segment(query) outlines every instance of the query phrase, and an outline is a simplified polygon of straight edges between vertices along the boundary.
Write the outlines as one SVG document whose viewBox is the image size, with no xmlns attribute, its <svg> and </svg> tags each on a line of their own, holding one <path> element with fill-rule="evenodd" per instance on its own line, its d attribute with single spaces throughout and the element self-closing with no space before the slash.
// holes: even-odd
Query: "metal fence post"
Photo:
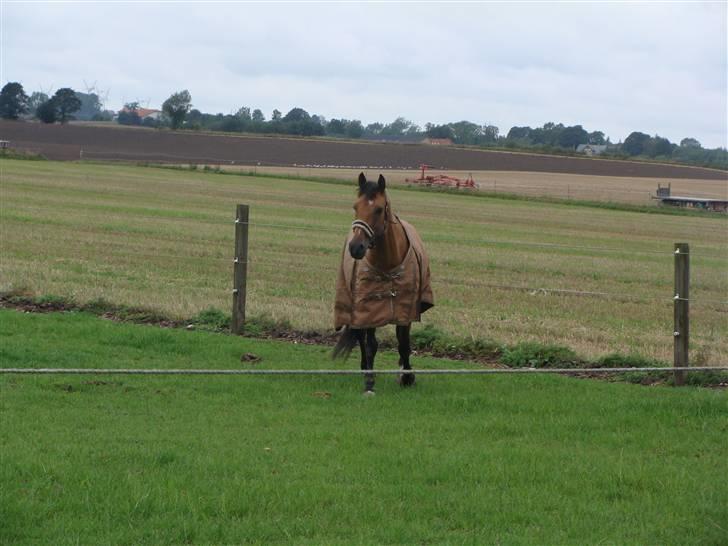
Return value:
<svg viewBox="0 0 728 546">
<path fill-rule="evenodd" d="M 675 277 L 674 284 L 675 288 L 674 299 L 674 367 L 689 367 L 689 282 L 690 276 L 689 247 L 688 243 L 675 243 L 674 257 L 675 255 L 674 267 Z M 684 385 L 686 377 L 686 371 L 675 371 L 675 385 Z"/>
<path fill-rule="evenodd" d="M 235 250 L 234 259 L 233 302 L 231 328 L 232 333 L 237 334 L 243 333 L 245 318 L 246 294 L 248 251 L 249 205 L 239 204 L 237 206 L 235 224 Z"/>
</svg>

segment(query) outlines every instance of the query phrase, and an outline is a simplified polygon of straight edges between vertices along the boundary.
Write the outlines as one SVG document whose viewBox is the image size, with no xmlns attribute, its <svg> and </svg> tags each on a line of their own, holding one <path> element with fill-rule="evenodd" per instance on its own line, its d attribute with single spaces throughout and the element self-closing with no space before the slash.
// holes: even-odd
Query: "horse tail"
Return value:
<svg viewBox="0 0 728 546">
<path fill-rule="evenodd" d="M 332 355 L 332 359 L 340 358 L 346 360 L 357 343 L 358 339 L 354 330 L 348 326 L 345 326 L 336 345 L 333 350 Z"/>
</svg>

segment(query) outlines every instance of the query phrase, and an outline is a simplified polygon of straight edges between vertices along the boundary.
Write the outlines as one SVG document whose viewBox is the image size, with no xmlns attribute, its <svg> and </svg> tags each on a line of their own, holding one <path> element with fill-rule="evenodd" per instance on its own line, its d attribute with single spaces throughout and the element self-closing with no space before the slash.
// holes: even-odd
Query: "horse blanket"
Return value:
<svg viewBox="0 0 728 546">
<path fill-rule="evenodd" d="M 429 260 L 420 237 L 411 225 L 395 216 L 393 222 L 399 222 L 403 227 L 409 242 L 409 248 L 402 264 L 389 271 L 381 271 L 372 266 L 365 257 L 360 260 L 355 260 L 348 251 L 348 245 L 353 235 L 353 231 L 348 235 L 344 248 L 336 285 L 336 294 L 334 320 L 336 329 L 346 326 L 356 329 L 376 328 L 388 324 L 406 325 L 412 322 L 420 320 L 421 313 L 434 306 L 434 298 L 431 290 Z"/>
</svg>

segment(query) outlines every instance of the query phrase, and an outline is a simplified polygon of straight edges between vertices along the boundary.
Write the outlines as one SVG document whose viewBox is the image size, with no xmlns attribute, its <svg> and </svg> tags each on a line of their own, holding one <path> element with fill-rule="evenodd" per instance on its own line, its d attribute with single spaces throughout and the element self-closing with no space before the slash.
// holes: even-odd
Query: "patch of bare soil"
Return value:
<svg viewBox="0 0 728 546">
<path fill-rule="evenodd" d="M 0 139 L 9 141 L 13 148 L 37 153 L 54 160 L 111 160 L 228 165 L 242 165 L 395 169 L 417 170 L 423 162 L 436 169 L 539 172 L 564 173 L 609 176 L 727 180 L 725 171 L 679 165 L 547 155 L 518 152 L 493 151 L 471 148 L 429 146 L 420 144 L 404 144 L 363 141 L 359 142 L 301 138 L 201 133 L 140 128 L 123 130 L 113 127 L 74 125 L 50 125 L 28 122 L 0 121 Z"/>
</svg>

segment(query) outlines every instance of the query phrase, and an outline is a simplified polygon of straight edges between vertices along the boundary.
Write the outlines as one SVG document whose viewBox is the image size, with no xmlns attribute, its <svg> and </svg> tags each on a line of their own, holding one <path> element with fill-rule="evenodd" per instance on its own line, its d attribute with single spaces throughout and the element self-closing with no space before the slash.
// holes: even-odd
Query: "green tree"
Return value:
<svg viewBox="0 0 728 546">
<path fill-rule="evenodd" d="M 53 97 L 40 104 L 36 110 L 35 115 L 41 122 L 49 124 L 55 123 L 57 120 L 57 110 Z"/>
<path fill-rule="evenodd" d="M 235 116 L 242 120 L 243 121 L 250 121 L 252 120 L 251 111 L 249 107 L 242 107 L 236 112 Z"/>
<path fill-rule="evenodd" d="M 399 136 L 404 135 L 413 124 L 408 120 L 403 117 L 398 117 L 392 122 L 384 126 L 380 133 L 381 135 L 390 136 Z"/>
<path fill-rule="evenodd" d="M 580 124 L 575 126 L 567 127 L 560 132 L 559 137 L 558 144 L 565 148 L 575 149 L 579 144 L 587 142 L 589 135 Z"/>
<path fill-rule="evenodd" d="M 282 121 L 287 122 L 301 122 L 310 121 L 311 117 L 308 112 L 301 108 L 295 107 L 288 112 L 283 118 Z"/>
<path fill-rule="evenodd" d="M 453 139 L 453 131 L 450 125 L 446 124 L 438 125 L 427 123 L 425 130 L 426 134 L 429 138 L 442 139 Z"/>
<path fill-rule="evenodd" d="M 282 118 L 282 112 L 277 109 L 274 109 L 272 113 L 271 120 L 272 121 L 280 121 Z"/>
<path fill-rule="evenodd" d="M 364 128 L 362 122 L 359 120 L 353 120 L 348 123 L 346 130 L 346 137 L 357 139 L 362 137 L 364 133 Z"/>
<path fill-rule="evenodd" d="M 697 149 L 702 148 L 701 144 L 698 140 L 694 138 L 686 137 L 680 141 L 680 147 L 683 148 L 695 148 Z"/>
<path fill-rule="evenodd" d="M 477 144 L 482 134 L 481 126 L 471 122 L 463 120 L 455 123 L 451 123 L 450 126 L 452 131 L 454 143 L 462 144 Z"/>
<path fill-rule="evenodd" d="M 265 122 L 265 117 L 263 113 L 260 109 L 254 109 L 251 115 L 252 121 L 257 123 L 261 123 Z"/>
<path fill-rule="evenodd" d="M 23 114 L 29 111 L 28 103 L 29 99 L 25 93 L 22 85 L 17 82 L 8 82 L 0 91 L 0 116 L 4 119 L 17 119 Z"/>
<path fill-rule="evenodd" d="M 163 103 L 162 108 L 163 112 L 167 115 L 170 120 L 171 125 L 173 129 L 177 129 L 182 126 L 186 117 L 192 106 L 191 103 L 191 94 L 186 90 L 182 90 L 182 91 L 174 93 Z"/>
<path fill-rule="evenodd" d="M 102 112 L 103 105 L 99 96 L 95 93 L 84 93 L 76 91 L 75 93 L 81 102 L 81 106 L 75 117 L 80 120 L 91 120 Z"/>
<path fill-rule="evenodd" d="M 375 136 L 380 135 L 384 127 L 383 123 L 377 122 L 366 125 L 365 131 L 368 135 Z"/>
<path fill-rule="evenodd" d="M 588 134 L 588 144 L 597 145 L 602 145 L 606 144 L 605 136 L 602 131 L 595 131 Z"/>
<path fill-rule="evenodd" d="M 514 126 L 509 131 L 506 138 L 511 141 L 516 140 L 523 140 L 528 138 L 531 131 L 531 128 L 527 126 L 522 127 Z"/>
<path fill-rule="evenodd" d="M 483 140 L 487 143 L 493 143 L 497 142 L 499 135 L 499 127 L 492 125 L 484 125 L 482 128 Z"/>
<path fill-rule="evenodd" d="M 49 96 L 47 94 L 40 92 L 33 92 L 29 98 L 28 103 L 29 111 L 35 115 L 35 113 L 40 105 L 49 100 Z"/>
<path fill-rule="evenodd" d="M 646 145 L 650 139 L 650 135 L 636 131 L 629 134 L 622 145 L 622 150 L 628 154 L 634 156 L 642 154 Z"/>
<path fill-rule="evenodd" d="M 646 141 L 643 147 L 642 154 L 651 157 L 656 157 L 660 156 L 665 157 L 670 157 L 672 154 L 673 146 L 668 139 L 655 135 L 655 136 Z"/>
<path fill-rule="evenodd" d="M 326 127 L 327 133 L 333 135 L 343 135 L 346 133 L 347 125 L 347 120 L 334 118 L 330 120 Z"/>
<path fill-rule="evenodd" d="M 551 145 L 555 137 L 553 131 L 549 131 L 543 128 L 534 128 L 529 131 L 528 135 L 528 139 L 532 144 L 539 145 Z"/>
<path fill-rule="evenodd" d="M 56 119 L 62 123 L 62 124 L 73 118 L 72 114 L 81 108 L 81 102 L 72 88 L 59 88 L 51 99 L 56 110 Z"/>
<path fill-rule="evenodd" d="M 123 109 L 118 113 L 117 120 L 118 124 L 129 125 L 140 125 L 142 122 L 141 118 L 138 112 L 139 108 L 139 102 L 131 102 L 125 104 Z"/>
</svg>

